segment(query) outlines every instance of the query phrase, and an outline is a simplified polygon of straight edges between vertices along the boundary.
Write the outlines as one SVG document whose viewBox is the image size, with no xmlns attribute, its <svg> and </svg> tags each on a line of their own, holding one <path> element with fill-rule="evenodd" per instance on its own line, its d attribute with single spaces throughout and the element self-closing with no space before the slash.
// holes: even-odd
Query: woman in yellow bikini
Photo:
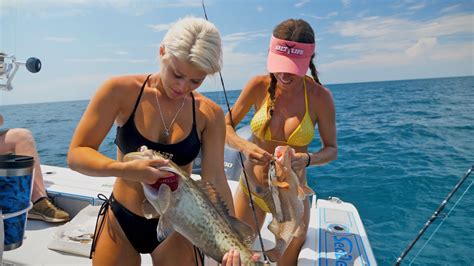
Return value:
<svg viewBox="0 0 474 266">
<path fill-rule="evenodd" d="M 336 127 L 335 122 L 335 107 L 331 93 L 319 81 L 314 63 L 315 39 L 313 30 L 309 24 L 303 20 L 288 19 L 276 26 L 271 39 L 267 62 L 267 68 L 270 74 L 257 76 L 251 79 L 242 91 L 232 109 L 233 126 L 228 113 L 226 117 L 227 130 L 226 141 L 230 146 L 244 153 L 247 159 L 244 164 L 253 200 L 259 208 L 255 209 L 260 228 L 269 209 L 262 197 L 268 190 L 267 184 L 269 163 L 277 146 L 288 145 L 295 149 L 296 153 L 292 160 L 292 167 L 300 177 L 302 182 L 306 182 L 306 172 L 305 168 L 311 165 L 321 165 L 336 159 L 337 155 Z M 249 202 L 249 192 L 242 175 L 239 188 L 234 199 L 235 210 L 237 217 L 257 229 Z M 285 252 L 278 261 L 278 265 L 297 265 L 297 261 L 300 250 L 305 241 L 305 237 L 294 238 Z M 246 115 L 253 106 L 255 113 L 250 124 L 253 133 L 251 139 L 247 140 L 240 138 L 236 133 L 234 128 Z M 314 138 L 316 124 L 318 129 L 322 147 L 319 151 L 309 151 L 308 147 Z M 309 220 L 309 201 L 306 199 L 304 221 L 307 226 Z M 311 77 L 305 75 L 310 68 Z"/>
</svg>

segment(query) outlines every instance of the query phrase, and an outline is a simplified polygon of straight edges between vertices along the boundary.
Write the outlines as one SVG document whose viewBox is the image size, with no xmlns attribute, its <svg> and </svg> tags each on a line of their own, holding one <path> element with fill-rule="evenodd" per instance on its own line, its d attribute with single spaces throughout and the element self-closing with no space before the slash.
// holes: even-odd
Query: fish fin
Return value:
<svg viewBox="0 0 474 266">
<path fill-rule="evenodd" d="M 300 200 L 304 200 L 305 198 L 305 193 L 302 187 L 300 186 L 299 185 L 297 190 L 298 194 L 298 199 Z"/>
<path fill-rule="evenodd" d="M 162 216 L 159 220 L 157 228 L 157 237 L 159 242 L 161 242 L 165 240 L 174 230 L 172 224 L 167 219 Z"/>
<path fill-rule="evenodd" d="M 229 221 L 231 225 L 235 230 L 237 232 L 241 239 L 248 248 L 252 248 L 254 241 L 256 237 L 256 233 L 254 232 L 253 228 L 244 222 L 237 219 L 237 218 L 230 216 L 228 216 Z"/>
<path fill-rule="evenodd" d="M 267 227 L 269 230 L 275 237 L 277 239 L 281 238 L 280 233 L 280 229 L 278 220 L 274 217 L 270 223 Z"/>
<path fill-rule="evenodd" d="M 159 202 L 158 195 L 158 190 L 153 187 L 150 185 L 143 183 L 142 182 L 143 191 L 147 201 L 152 205 L 159 214 L 162 214 L 161 210 L 158 205 L 157 202 Z M 145 214 L 149 212 L 151 213 L 153 211 L 149 211 L 147 208 L 145 213 L 145 209 L 143 209 L 144 206 L 142 205 L 142 210 L 144 210 Z M 163 187 L 162 185 L 160 188 Z"/>
<path fill-rule="evenodd" d="M 165 213 L 170 205 L 171 197 L 171 191 L 170 187 L 166 185 L 161 185 L 158 190 L 157 197 L 156 205 L 154 205 L 158 212 L 162 215 Z"/>
<path fill-rule="evenodd" d="M 272 184 L 277 187 L 282 188 L 288 188 L 289 186 L 288 182 L 282 182 L 276 181 L 272 181 Z"/>
<path fill-rule="evenodd" d="M 301 186 L 305 194 L 305 196 L 309 196 L 316 195 L 315 191 L 313 189 L 306 185 L 303 185 Z"/>
<path fill-rule="evenodd" d="M 293 236 L 294 237 L 300 237 L 306 235 L 305 227 L 303 223 L 301 226 L 297 227 L 297 228 L 294 233 L 293 231 L 292 237 Z"/>
<path fill-rule="evenodd" d="M 146 199 L 144 199 L 142 205 L 142 209 L 145 218 L 150 219 L 155 218 L 159 216 L 159 214 L 155 207 Z"/>
<path fill-rule="evenodd" d="M 281 250 L 277 249 L 278 248 L 274 248 L 270 250 L 267 250 L 265 253 L 270 261 L 271 262 L 275 262 L 280 258 L 282 254 Z"/>
<path fill-rule="evenodd" d="M 220 213 L 224 215 L 229 216 L 229 211 L 227 206 L 216 189 L 215 188 L 211 183 L 206 181 L 206 182 L 197 181 L 196 183 L 201 190 L 207 195 L 207 197 L 218 211 Z"/>
<path fill-rule="evenodd" d="M 276 239 L 274 248 L 271 249 L 266 251 L 265 253 L 268 257 L 271 262 L 275 262 L 279 260 L 283 254 L 286 249 L 288 245 L 282 238 L 278 238 L 276 235 Z"/>
<path fill-rule="evenodd" d="M 276 215 L 280 220 L 282 219 L 282 215 L 281 206 L 280 202 L 275 203 L 275 200 L 272 194 L 272 192 L 273 191 L 269 190 L 262 196 L 262 198 L 270 211 L 271 214 L 272 212 L 272 215 Z M 277 191 L 277 187 L 272 189 L 276 189 Z"/>
</svg>

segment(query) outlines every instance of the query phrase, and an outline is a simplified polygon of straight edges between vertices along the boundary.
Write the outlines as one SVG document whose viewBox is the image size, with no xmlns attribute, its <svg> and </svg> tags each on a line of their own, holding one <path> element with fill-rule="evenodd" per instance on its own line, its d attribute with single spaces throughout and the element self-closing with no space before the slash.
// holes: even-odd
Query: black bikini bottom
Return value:
<svg viewBox="0 0 474 266">
<path fill-rule="evenodd" d="M 138 253 L 150 253 L 161 243 L 157 237 L 157 228 L 159 219 L 147 219 L 132 212 L 126 208 L 116 200 L 112 194 L 108 200 L 103 194 L 99 194 L 97 198 L 104 200 L 104 201 L 99 212 L 96 224 L 96 228 L 91 249 L 91 253 L 90 258 L 92 258 L 92 254 L 95 250 L 96 241 L 102 230 L 105 219 L 102 220 L 97 231 L 99 217 L 106 214 L 109 206 L 124 233 L 131 244 Z"/>
</svg>

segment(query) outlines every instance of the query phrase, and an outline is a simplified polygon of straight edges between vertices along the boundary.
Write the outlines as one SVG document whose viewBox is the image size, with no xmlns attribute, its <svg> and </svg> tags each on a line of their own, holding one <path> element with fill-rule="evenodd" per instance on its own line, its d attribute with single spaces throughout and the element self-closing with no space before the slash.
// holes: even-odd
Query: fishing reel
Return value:
<svg viewBox="0 0 474 266">
<path fill-rule="evenodd" d="M 28 71 L 32 73 L 38 73 L 41 69 L 41 61 L 35 57 L 31 57 L 25 62 L 17 61 L 15 56 L 6 54 L 7 53 L 0 52 L 0 90 L 4 90 L 9 91 L 13 89 L 12 85 L 12 81 L 16 73 L 20 66 L 25 65 Z"/>
</svg>

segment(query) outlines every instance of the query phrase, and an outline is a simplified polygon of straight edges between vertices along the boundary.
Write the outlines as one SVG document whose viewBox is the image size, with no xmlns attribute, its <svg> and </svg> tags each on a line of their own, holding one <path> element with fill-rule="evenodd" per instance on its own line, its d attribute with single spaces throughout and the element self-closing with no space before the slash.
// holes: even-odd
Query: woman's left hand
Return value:
<svg viewBox="0 0 474 266">
<path fill-rule="evenodd" d="M 308 162 L 309 158 L 307 153 L 295 153 L 295 154 L 292 159 L 292 163 L 291 163 L 293 170 L 297 173 L 299 173 L 305 169 Z"/>
</svg>

